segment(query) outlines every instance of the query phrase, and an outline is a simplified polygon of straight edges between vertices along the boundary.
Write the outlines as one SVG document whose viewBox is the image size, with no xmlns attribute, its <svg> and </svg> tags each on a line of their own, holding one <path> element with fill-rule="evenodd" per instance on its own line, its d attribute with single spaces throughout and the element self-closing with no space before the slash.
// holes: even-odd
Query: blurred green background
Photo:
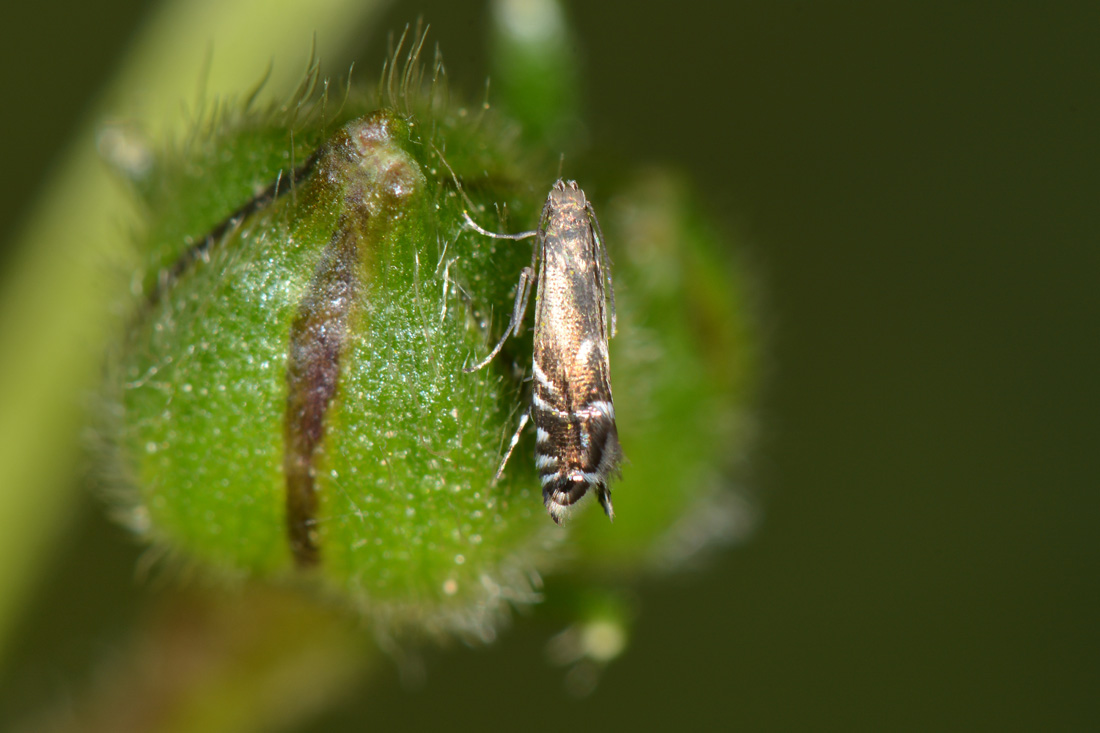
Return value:
<svg viewBox="0 0 1100 733">
<path fill-rule="evenodd" d="M 765 494 L 763 523 L 749 544 L 720 553 L 699 572 L 651 582 L 640 590 L 641 613 L 631 645 L 587 699 L 562 694 L 562 671 L 545 662 L 543 644 L 553 629 L 522 619 L 491 648 L 428 653 L 424 684 L 409 688 L 387 662 L 359 696 L 309 729 L 468 727 L 557 730 L 739 727 L 748 730 L 1092 729 L 1100 725 L 1100 457 L 1100 297 L 1100 5 L 997 4 L 770 3 L 721 5 L 688 0 L 676 3 L 630 2 L 570 3 L 585 65 L 592 148 L 632 161 L 666 164 L 689 173 L 718 222 L 743 237 L 760 282 L 769 355 L 759 417 L 762 433 L 748 480 Z M 19 7 L 0 52 L 0 86 L 7 104 L 0 128 L 7 143 L 0 208 L 4 252 L 32 200 L 147 9 L 132 0 Z M 147 589 L 132 579 L 139 550 L 87 500 L 24 620 L 0 681 L 0 723 L 77 689 L 92 661 L 109 654 Z M 453 86 L 475 95 L 483 84 L 485 11 L 478 4 L 396 3 L 354 56 L 370 80 L 381 62 L 383 34 L 423 13 L 442 48 Z"/>
</svg>

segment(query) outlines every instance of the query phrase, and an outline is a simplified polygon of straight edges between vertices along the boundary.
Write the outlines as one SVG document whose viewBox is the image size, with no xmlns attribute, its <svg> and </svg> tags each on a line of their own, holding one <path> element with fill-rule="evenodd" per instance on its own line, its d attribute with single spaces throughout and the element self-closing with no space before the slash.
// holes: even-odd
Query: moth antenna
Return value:
<svg viewBox="0 0 1100 733">
<path fill-rule="evenodd" d="M 484 229 L 474 222 L 465 209 L 463 214 L 466 224 L 471 228 L 480 234 L 493 238 L 499 239 L 518 240 L 526 239 L 539 234 L 539 230 L 535 230 L 513 234 L 500 234 L 491 232 Z"/>
</svg>

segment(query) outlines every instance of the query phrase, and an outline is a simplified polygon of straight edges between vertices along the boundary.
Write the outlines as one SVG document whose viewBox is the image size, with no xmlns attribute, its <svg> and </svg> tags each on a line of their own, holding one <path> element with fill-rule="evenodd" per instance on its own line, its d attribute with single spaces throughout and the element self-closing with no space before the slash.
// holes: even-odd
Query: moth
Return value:
<svg viewBox="0 0 1100 733">
<path fill-rule="evenodd" d="M 469 373 L 487 366 L 498 353 L 509 336 L 520 334 L 538 264 L 532 362 L 533 383 L 531 405 L 524 413 L 493 481 L 498 480 L 530 417 L 536 428 L 535 464 L 540 476 L 545 507 L 553 520 L 560 525 L 569 508 L 592 489 L 610 520 L 614 515 L 608 483 L 612 475 L 618 474 L 622 453 L 618 437 L 610 380 L 608 339 L 615 335 L 616 321 L 609 258 L 595 210 L 575 181 L 557 180 L 548 195 L 536 230 L 517 234 L 496 234 L 481 228 L 465 213 L 466 224 L 484 236 L 516 240 L 536 237 L 531 266 L 524 268 L 520 275 L 511 319 L 498 343 L 483 361 L 464 370 Z"/>
</svg>

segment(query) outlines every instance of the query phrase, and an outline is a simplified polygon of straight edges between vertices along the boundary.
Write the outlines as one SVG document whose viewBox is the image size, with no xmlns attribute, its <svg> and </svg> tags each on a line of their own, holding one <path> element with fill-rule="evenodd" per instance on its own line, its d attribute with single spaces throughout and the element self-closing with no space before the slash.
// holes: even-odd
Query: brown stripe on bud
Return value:
<svg viewBox="0 0 1100 733">
<path fill-rule="evenodd" d="M 290 330 L 287 376 L 288 395 L 285 428 L 284 464 L 288 541 L 298 567 L 315 566 L 320 560 L 320 544 L 317 526 L 318 498 L 316 481 L 317 459 L 324 442 L 327 412 L 339 384 L 342 352 L 347 341 L 351 312 L 364 296 L 364 260 L 391 231 L 391 224 L 402 215 L 408 200 L 422 188 L 423 176 L 417 165 L 394 139 L 395 125 L 401 124 L 385 112 L 378 112 L 345 126 L 332 140 L 317 167 L 317 175 L 325 182 L 343 186 L 343 209 L 335 232 L 325 249 Z"/>
<path fill-rule="evenodd" d="M 288 394 L 285 433 L 284 469 L 286 484 L 287 527 L 291 550 L 299 566 L 313 565 L 319 561 L 319 549 L 315 528 L 317 501 L 315 486 L 315 457 L 324 435 L 324 418 L 338 383 L 340 354 L 347 335 L 348 314 L 357 292 L 358 243 L 345 220 L 340 225 L 326 249 L 290 331 L 287 377 Z"/>
<path fill-rule="evenodd" d="M 211 249 L 229 235 L 246 219 L 291 190 L 313 172 L 315 165 L 325 150 L 321 148 L 297 169 L 279 171 L 275 181 L 258 194 L 239 207 L 210 231 L 207 235 L 188 246 L 169 267 L 164 268 L 158 275 L 157 283 L 147 297 L 146 308 L 154 307 L 165 294 L 197 261 L 208 257 Z"/>
</svg>

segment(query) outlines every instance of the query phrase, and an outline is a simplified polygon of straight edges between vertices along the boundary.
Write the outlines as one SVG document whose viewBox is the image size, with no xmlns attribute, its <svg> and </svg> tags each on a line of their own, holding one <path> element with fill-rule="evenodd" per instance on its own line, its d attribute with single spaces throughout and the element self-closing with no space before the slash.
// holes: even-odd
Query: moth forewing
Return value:
<svg viewBox="0 0 1100 733">
<path fill-rule="evenodd" d="M 598 264 L 599 271 L 598 280 L 602 289 L 606 284 L 606 294 L 603 300 L 603 304 L 605 316 L 604 321 L 605 334 L 612 339 L 616 333 L 616 316 L 614 292 L 612 281 L 610 257 L 606 248 L 605 241 L 599 222 L 591 203 L 586 201 L 586 209 L 595 234 L 594 240 L 598 258 L 594 258 Z M 608 323 L 607 312 L 608 304 L 610 308 L 610 323 Z"/>
<path fill-rule="evenodd" d="M 543 490 L 544 504 L 554 521 L 560 523 L 570 507 L 593 488 L 608 517 L 614 517 L 608 482 L 622 460 L 611 393 L 607 342 L 616 325 L 609 264 L 602 233 L 591 205 L 575 182 L 558 180 L 552 188 L 540 218 L 538 230 L 517 235 L 495 235 L 470 222 L 476 230 L 489 236 L 512 238 L 537 237 L 535 258 L 538 262 L 534 332 L 532 399 L 498 471 L 499 476 L 529 415 L 536 428 L 536 464 Z M 499 344 L 474 370 L 485 366 L 499 351 L 505 339 L 518 330 L 526 308 L 531 274 L 527 269 L 521 276 L 512 318 Z"/>
</svg>

